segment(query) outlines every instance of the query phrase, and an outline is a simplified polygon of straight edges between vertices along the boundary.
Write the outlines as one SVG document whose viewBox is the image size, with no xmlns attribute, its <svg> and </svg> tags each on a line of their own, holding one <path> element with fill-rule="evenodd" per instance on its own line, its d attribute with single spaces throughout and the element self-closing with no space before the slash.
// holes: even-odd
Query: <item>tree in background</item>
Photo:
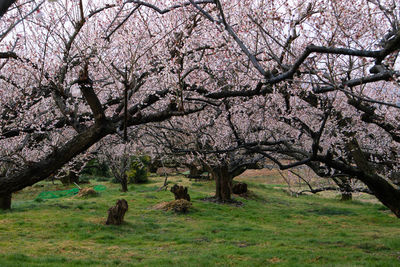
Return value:
<svg viewBox="0 0 400 267">
<path fill-rule="evenodd" d="M 250 143 L 257 139 L 261 133 L 254 129 L 250 123 L 243 124 L 242 121 L 248 120 L 247 113 L 233 111 L 228 99 L 208 109 L 206 113 L 198 113 L 175 120 L 171 120 L 167 122 L 143 126 L 136 134 L 141 143 L 141 146 L 146 147 L 148 153 L 173 158 L 177 161 L 186 166 L 199 166 L 207 170 L 215 181 L 216 186 L 215 195 L 215 199 L 220 202 L 230 202 L 232 193 L 232 183 L 234 178 L 248 169 L 261 169 L 265 164 L 265 157 L 256 153 L 248 153 L 244 144 L 246 142 Z"/>
</svg>

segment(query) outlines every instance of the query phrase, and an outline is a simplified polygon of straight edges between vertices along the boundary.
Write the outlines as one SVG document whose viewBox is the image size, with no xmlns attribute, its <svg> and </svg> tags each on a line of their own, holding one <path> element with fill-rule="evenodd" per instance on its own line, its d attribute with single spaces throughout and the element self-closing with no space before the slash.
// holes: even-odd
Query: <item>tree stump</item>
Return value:
<svg viewBox="0 0 400 267">
<path fill-rule="evenodd" d="M 235 194 L 243 194 L 247 192 L 247 184 L 245 183 L 240 182 L 235 184 L 234 184 L 232 188 L 232 192 Z"/>
<path fill-rule="evenodd" d="M 175 198 L 175 200 L 182 199 L 189 201 L 190 201 L 190 194 L 189 196 L 187 187 L 179 186 L 176 183 L 171 189 L 170 191 L 174 194 Z"/>
<path fill-rule="evenodd" d="M 125 214 L 128 209 L 128 204 L 126 200 L 124 199 L 120 199 L 122 200 L 117 200 L 116 205 L 112 207 L 108 210 L 108 217 L 106 223 L 106 225 L 110 225 L 110 224 L 114 225 L 118 225 L 122 224 L 124 217 Z"/>
</svg>

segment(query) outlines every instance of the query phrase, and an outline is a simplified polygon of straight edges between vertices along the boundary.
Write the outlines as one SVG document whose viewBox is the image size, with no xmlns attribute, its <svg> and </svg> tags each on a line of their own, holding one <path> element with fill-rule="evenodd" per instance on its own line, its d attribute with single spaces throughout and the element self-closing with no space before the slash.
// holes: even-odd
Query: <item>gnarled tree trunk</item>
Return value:
<svg viewBox="0 0 400 267">
<path fill-rule="evenodd" d="M 373 170 L 369 168 L 367 163 L 365 159 L 362 159 L 360 151 L 357 151 L 357 153 L 353 153 L 358 168 L 344 164 L 342 162 L 329 159 L 322 157 L 317 157 L 320 161 L 326 164 L 330 167 L 335 169 L 340 170 L 344 173 L 346 173 L 350 176 L 355 177 L 364 183 L 375 197 L 383 204 L 387 207 L 400 219 L 400 189 L 389 182 L 382 177 L 376 174 Z"/>
<path fill-rule="evenodd" d="M 348 201 L 352 200 L 352 192 L 350 191 L 341 191 L 341 201 Z"/>
<path fill-rule="evenodd" d="M 230 174 L 227 166 L 224 166 L 220 167 L 216 167 L 212 168 L 212 174 L 215 180 L 216 186 L 216 192 L 215 197 L 218 201 L 223 202 L 227 202 L 231 201 L 232 187 L 232 175 Z"/>
<path fill-rule="evenodd" d="M 6 210 L 11 209 L 11 201 L 12 195 L 11 193 L 9 194 L 1 195 L 0 198 L 0 209 L 2 210 Z"/>
</svg>

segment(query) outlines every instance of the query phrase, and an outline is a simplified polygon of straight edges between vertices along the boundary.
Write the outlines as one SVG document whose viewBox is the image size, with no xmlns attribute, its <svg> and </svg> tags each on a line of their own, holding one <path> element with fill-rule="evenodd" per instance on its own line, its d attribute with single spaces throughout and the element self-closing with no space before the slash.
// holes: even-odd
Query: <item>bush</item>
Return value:
<svg viewBox="0 0 400 267">
<path fill-rule="evenodd" d="M 128 183 L 135 183 L 135 184 L 148 182 L 148 164 L 149 166 L 151 160 L 149 156 L 145 155 L 143 156 L 132 156 L 131 159 L 130 169 L 126 172 L 128 180 Z"/>
</svg>

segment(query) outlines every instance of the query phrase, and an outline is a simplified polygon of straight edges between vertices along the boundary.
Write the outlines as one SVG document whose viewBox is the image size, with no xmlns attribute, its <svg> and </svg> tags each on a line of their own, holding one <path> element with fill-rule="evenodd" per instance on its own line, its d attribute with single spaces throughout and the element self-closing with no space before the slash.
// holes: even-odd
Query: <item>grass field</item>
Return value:
<svg viewBox="0 0 400 267">
<path fill-rule="evenodd" d="M 173 200 L 173 195 L 168 191 L 155 192 L 164 180 L 159 177 L 151 177 L 149 184 L 129 186 L 130 192 L 121 193 L 117 184 L 92 181 L 91 187 L 100 183 L 108 188 L 97 197 L 82 199 L 75 197 L 61 198 L 39 202 L 34 200 L 40 192 L 48 190 L 65 189 L 65 187 L 44 182 L 15 194 L 11 211 L 0 211 L 0 266 L 211 266 L 265 266 L 269 265 L 292 266 L 400 266 L 400 222 L 383 205 L 358 201 L 342 202 L 334 197 L 309 196 L 291 197 L 283 191 L 278 178 L 272 173 L 269 178 L 259 175 L 253 177 L 243 176 L 238 178 L 248 182 L 253 197 L 247 199 L 235 197 L 245 204 L 240 207 L 212 203 L 200 200 L 213 194 L 214 187 L 213 182 L 191 182 L 180 176 L 170 178 L 170 182 L 188 185 L 194 208 L 187 214 L 179 214 L 152 209 L 157 203 Z M 108 226 L 104 224 L 108 209 L 119 197 L 128 200 L 129 208 L 122 226 Z"/>
</svg>

